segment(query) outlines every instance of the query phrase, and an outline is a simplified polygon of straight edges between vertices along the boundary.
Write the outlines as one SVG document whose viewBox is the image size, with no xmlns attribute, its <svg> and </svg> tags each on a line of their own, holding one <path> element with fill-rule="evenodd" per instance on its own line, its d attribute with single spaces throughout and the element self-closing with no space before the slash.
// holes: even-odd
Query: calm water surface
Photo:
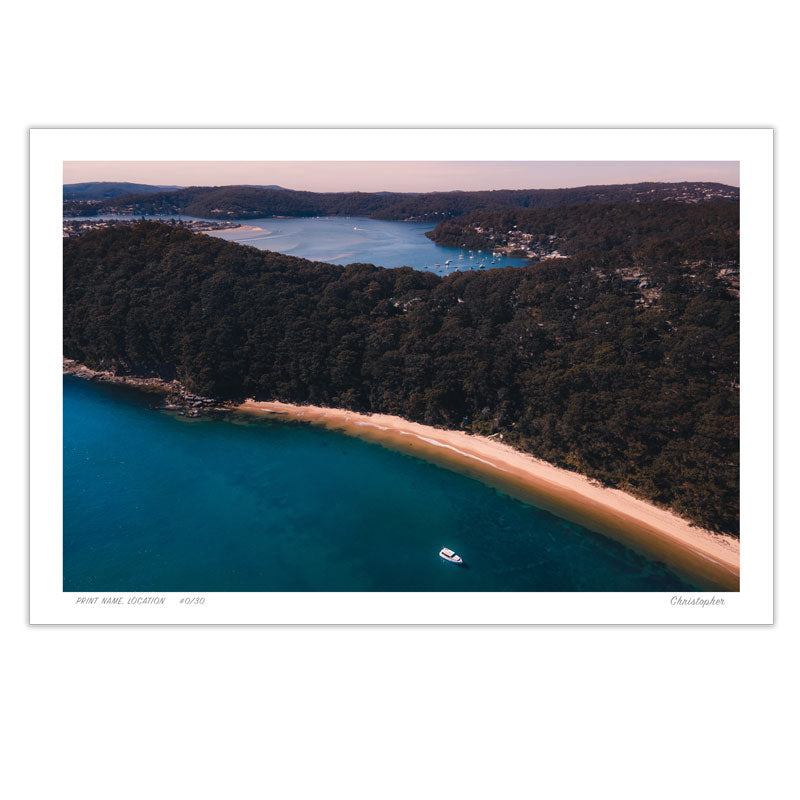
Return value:
<svg viewBox="0 0 800 800">
<path fill-rule="evenodd" d="M 463 271 L 479 269 L 482 263 L 485 269 L 525 265 L 526 259 L 502 258 L 494 259 L 490 253 L 437 246 L 424 234 L 434 228 L 434 224 L 385 221 L 354 217 L 324 217 L 320 218 L 265 218 L 239 221 L 241 225 L 260 229 L 254 230 L 208 232 L 226 240 L 308 259 L 343 265 L 354 263 L 369 263 L 388 268 L 407 266 L 444 275 L 459 269 Z M 165 220 L 173 218 L 196 219 L 184 216 L 177 217 L 149 216 L 150 219 Z M 110 216 L 104 218 L 127 218 Z"/>
<path fill-rule="evenodd" d="M 304 424 L 231 418 L 189 419 L 150 408 L 158 400 L 126 387 L 96 385 L 64 377 L 64 590 L 69 591 L 508 591 L 686 591 L 692 588 L 663 567 L 608 539 L 505 496 L 479 482 L 415 458 L 360 440 Z M 445 563 L 437 555 L 447 545 L 466 558 L 467 569 Z"/>
</svg>

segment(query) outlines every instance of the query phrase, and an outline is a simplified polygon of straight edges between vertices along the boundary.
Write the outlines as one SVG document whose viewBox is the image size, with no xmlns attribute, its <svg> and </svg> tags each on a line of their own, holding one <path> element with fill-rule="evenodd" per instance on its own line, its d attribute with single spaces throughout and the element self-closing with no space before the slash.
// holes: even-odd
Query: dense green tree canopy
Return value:
<svg viewBox="0 0 800 800">
<path fill-rule="evenodd" d="M 196 392 L 229 399 L 247 396 L 395 414 L 426 423 L 484 433 L 503 432 L 505 440 L 538 456 L 666 505 L 713 529 L 738 534 L 738 296 L 712 261 L 719 253 L 698 233 L 699 251 L 684 263 L 658 255 L 676 246 L 686 258 L 691 230 L 672 241 L 668 218 L 658 225 L 647 216 L 648 233 L 637 237 L 635 272 L 625 256 L 615 268 L 615 248 L 582 249 L 572 258 L 515 268 L 453 274 L 444 278 L 408 268 L 384 269 L 363 263 L 340 267 L 246 247 L 156 223 L 106 229 L 64 241 L 64 355 L 95 367 L 178 378 Z M 709 220 L 696 217 L 696 228 L 707 232 Z M 718 246 L 730 257 L 729 242 L 723 237 Z"/>
<path fill-rule="evenodd" d="M 585 204 L 568 207 L 533 210 L 508 208 L 500 211 L 481 211 L 439 223 L 428 236 L 440 245 L 486 250 L 518 244 L 543 252 L 557 250 L 564 255 L 574 255 L 582 252 L 605 253 L 607 259 L 616 266 L 665 264 L 676 265 L 695 260 L 739 263 L 739 205 L 734 203 L 707 203 L 694 205 L 668 202 Z"/>
</svg>

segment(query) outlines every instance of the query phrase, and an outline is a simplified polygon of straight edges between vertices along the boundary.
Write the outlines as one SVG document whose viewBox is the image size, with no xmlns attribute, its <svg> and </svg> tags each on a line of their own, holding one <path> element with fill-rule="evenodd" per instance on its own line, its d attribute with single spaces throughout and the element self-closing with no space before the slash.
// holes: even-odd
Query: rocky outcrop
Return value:
<svg viewBox="0 0 800 800">
<path fill-rule="evenodd" d="M 221 402 L 213 398 L 204 397 L 190 392 L 177 380 L 168 381 L 157 377 L 141 377 L 130 375 L 121 375 L 109 370 L 95 370 L 72 359 L 63 358 L 63 372 L 85 380 L 98 382 L 124 384 L 164 395 L 163 408 L 177 411 L 186 416 L 196 417 L 204 410 L 218 410 L 224 407 Z"/>
</svg>

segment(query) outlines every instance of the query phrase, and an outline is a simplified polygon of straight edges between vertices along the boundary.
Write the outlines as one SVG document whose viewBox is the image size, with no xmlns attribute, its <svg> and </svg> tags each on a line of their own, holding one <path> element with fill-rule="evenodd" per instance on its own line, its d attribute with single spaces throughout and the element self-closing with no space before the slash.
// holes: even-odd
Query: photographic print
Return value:
<svg viewBox="0 0 800 800">
<path fill-rule="evenodd" d="M 61 198 L 63 391 L 61 592 L 74 605 L 213 604 L 213 598 L 255 593 L 273 597 L 390 596 L 665 595 L 673 606 L 724 602 L 741 589 L 740 458 L 740 160 L 370 160 L 265 160 L 62 160 Z"/>
</svg>

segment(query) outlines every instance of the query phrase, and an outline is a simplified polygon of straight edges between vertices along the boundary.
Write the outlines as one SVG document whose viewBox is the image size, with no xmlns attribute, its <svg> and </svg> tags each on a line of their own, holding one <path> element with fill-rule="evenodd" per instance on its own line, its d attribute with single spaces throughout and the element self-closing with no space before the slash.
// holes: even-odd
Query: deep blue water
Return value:
<svg viewBox="0 0 800 800">
<path fill-rule="evenodd" d="M 667 570 L 611 540 L 508 497 L 473 479 L 361 440 L 303 424 L 230 418 L 189 419 L 151 408 L 158 400 L 136 390 L 64 378 L 64 590 L 69 591 L 338 591 L 686 591 L 692 588 Z M 469 565 L 465 569 L 443 562 L 437 555 L 442 546 L 452 547 Z"/>
<path fill-rule="evenodd" d="M 319 218 L 266 218 L 240 221 L 242 225 L 261 229 L 256 231 L 244 230 L 219 231 L 208 233 L 227 240 L 308 259 L 343 265 L 362 262 L 389 268 L 407 266 L 444 275 L 459 269 L 464 271 L 478 269 L 482 263 L 485 269 L 524 265 L 527 260 L 503 257 L 494 260 L 491 253 L 456 249 L 438 246 L 424 234 L 434 228 L 434 224 L 385 221 L 354 217 L 323 217 Z M 162 216 L 152 216 L 151 219 L 170 219 Z M 180 219 L 197 219 L 184 216 Z"/>
</svg>

